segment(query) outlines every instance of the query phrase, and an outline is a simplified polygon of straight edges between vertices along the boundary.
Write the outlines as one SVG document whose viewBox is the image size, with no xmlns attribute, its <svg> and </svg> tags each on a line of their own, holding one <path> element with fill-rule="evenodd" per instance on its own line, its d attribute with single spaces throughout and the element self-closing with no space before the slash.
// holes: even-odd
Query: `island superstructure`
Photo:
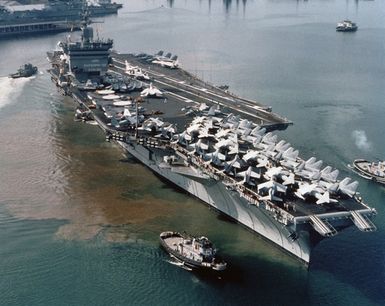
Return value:
<svg viewBox="0 0 385 306">
<path fill-rule="evenodd" d="M 230 92 L 206 83 L 180 68 L 177 57 L 161 52 L 154 55 L 142 54 L 121 54 L 110 52 L 112 40 L 93 39 L 92 28 L 84 26 L 81 42 L 61 42 L 62 50 L 48 53 L 52 66 L 50 72 L 54 81 L 62 93 L 73 97 L 80 105 L 79 113 L 91 114 L 98 124 L 106 133 L 106 140 L 114 139 L 129 153 L 160 176 L 262 236 L 305 263 L 309 263 L 312 249 L 321 239 L 334 236 L 342 229 L 355 225 L 360 231 L 367 232 L 377 229 L 371 220 L 377 212 L 365 204 L 357 192 L 358 183 L 349 178 L 339 179 L 339 171 L 314 158 L 303 159 L 295 148 L 271 132 L 276 129 L 285 129 L 291 122 L 256 102 L 238 97 Z"/>
</svg>

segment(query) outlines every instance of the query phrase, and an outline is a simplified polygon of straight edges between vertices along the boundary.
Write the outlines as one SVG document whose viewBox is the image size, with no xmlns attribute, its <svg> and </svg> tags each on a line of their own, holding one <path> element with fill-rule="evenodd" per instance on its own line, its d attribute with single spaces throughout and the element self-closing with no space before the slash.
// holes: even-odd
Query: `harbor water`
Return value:
<svg viewBox="0 0 385 306">
<path fill-rule="evenodd" d="M 122 0 L 124 7 L 117 16 L 109 16 L 94 25 L 99 36 L 114 39 L 114 49 L 123 53 L 145 52 L 153 54 L 160 50 L 177 54 L 183 68 L 213 84 L 229 85 L 230 91 L 272 107 L 274 111 L 294 122 L 287 130 L 277 133 L 300 151 L 303 158 L 314 156 L 341 170 L 340 177 L 349 176 L 360 182 L 359 191 L 366 202 L 378 212 L 375 222 L 379 229 L 374 233 L 362 233 L 352 227 L 332 238 L 323 240 L 313 251 L 312 262 L 308 268 L 269 243 L 167 183 L 125 153 L 114 143 L 106 142 L 102 131 L 95 125 L 74 121 L 75 102 L 59 94 L 46 71 L 49 67 L 45 52 L 55 49 L 58 41 L 65 39 L 68 34 L 45 35 L 0 40 L 0 305 L 385 305 L 385 188 L 359 177 L 347 167 L 356 158 L 385 159 L 385 144 L 383 134 L 385 130 L 385 1 L 261 0 L 248 1 L 214 0 Z M 171 264 L 168 256 L 159 246 L 159 232 L 173 230 L 205 235 L 213 241 L 228 264 L 228 270 L 219 276 L 193 273 Z M 6 76 L 28 61 L 39 67 L 39 74 L 28 79 L 11 79 Z M 356 33 L 335 32 L 336 23 L 347 18 L 359 24 Z M 74 31 L 69 39 L 76 39 L 80 34 Z"/>
</svg>

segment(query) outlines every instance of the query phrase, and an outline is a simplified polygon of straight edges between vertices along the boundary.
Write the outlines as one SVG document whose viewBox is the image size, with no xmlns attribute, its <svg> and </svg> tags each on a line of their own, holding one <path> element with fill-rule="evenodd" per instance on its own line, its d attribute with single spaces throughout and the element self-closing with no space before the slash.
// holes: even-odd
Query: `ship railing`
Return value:
<svg viewBox="0 0 385 306">
<path fill-rule="evenodd" d="M 137 139 L 136 137 L 136 142 L 144 146 L 155 148 L 165 148 L 167 143 L 158 138 L 150 137 L 138 137 Z"/>
<path fill-rule="evenodd" d="M 368 210 L 370 210 L 373 214 L 377 214 L 376 210 L 373 208 L 372 208 L 364 202 L 363 202 L 362 198 L 358 195 L 356 194 L 354 197 L 354 199 L 362 205 Z"/>
<path fill-rule="evenodd" d="M 306 223 L 312 223 L 311 217 L 314 216 L 326 223 L 326 221 L 329 225 L 332 221 L 337 223 L 342 221 L 340 220 L 349 220 L 355 224 L 360 230 L 365 231 L 375 231 L 376 229 L 375 225 L 369 219 L 377 214 L 375 209 L 367 208 L 353 211 L 344 211 L 328 213 L 314 215 L 310 216 L 308 215 L 295 217 L 294 220 L 295 225 L 298 225 Z"/>
<path fill-rule="evenodd" d="M 318 217 L 324 220 L 335 221 L 346 219 L 349 219 L 351 216 L 351 211 L 337 211 L 339 212 L 334 212 L 317 214 L 317 218 Z M 295 223 L 297 224 L 301 224 L 309 222 L 310 215 L 306 215 L 302 216 L 299 216 L 295 217 Z M 358 210 L 355 210 L 361 214 L 370 215 L 370 216 L 375 215 L 376 215 L 376 211 L 372 209 L 362 209 Z"/>
<path fill-rule="evenodd" d="M 294 223 L 294 216 L 285 210 L 274 204 L 273 202 L 264 200 L 266 201 L 261 201 L 259 205 L 260 208 L 265 208 L 265 210 L 270 212 L 277 221 L 285 225 L 291 224 Z M 260 204 L 263 202 L 264 206 Z"/>
<path fill-rule="evenodd" d="M 285 210 L 274 204 L 273 202 L 265 200 L 260 200 L 260 195 L 251 189 L 246 187 L 242 184 L 236 180 L 226 175 L 223 171 L 219 170 L 208 163 L 204 161 L 199 157 L 191 154 L 188 150 L 178 144 L 170 144 L 170 145 L 175 151 L 180 152 L 183 156 L 187 156 L 188 160 L 198 167 L 201 171 L 217 181 L 221 180 L 223 184 L 239 193 L 239 195 L 247 200 L 249 204 L 255 205 L 260 208 L 271 212 L 276 219 L 280 222 L 286 225 L 294 222 L 294 216 Z"/>
<path fill-rule="evenodd" d="M 376 226 L 371 222 L 367 216 L 362 214 L 358 211 L 350 211 L 352 220 L 359 230 L 366 232 L 376 231 Z"/>
<path fill-rule="evenodd" d="M 309 215 L 310 223 L 316 231 L 320 234 L 325 237 L 329 237 L 334 236 L 337 234 L 337 230 L 326 220 L 324 220 L 320 219 L 317 215 L 311 215 L 310 217 Z"/>
<path fill-rule="evenodd" d="M 249 204 L 251 204 L 255 205 L 259 207 L 260 202 L 254 197 L 245 192 L 242 192 L 241 194 L 240 192 L 240 196 L 244 198 L 248 201 Z"/>
</svg>

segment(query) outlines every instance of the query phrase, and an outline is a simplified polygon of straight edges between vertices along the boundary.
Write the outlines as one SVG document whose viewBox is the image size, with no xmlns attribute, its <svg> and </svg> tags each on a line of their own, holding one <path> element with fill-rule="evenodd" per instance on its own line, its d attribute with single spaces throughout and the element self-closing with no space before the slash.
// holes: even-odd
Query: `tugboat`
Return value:
<svg viewBox="0 0 385 306">
<path fill-rule="evenodd" d="M 356 172 L 361 176 L 365 178 L 382 184 L 385 185 L 385 161 L 372 162 L 362 159 L 356 159 L 353 163 L 354 169 L 358 171 Z"/>
<path fill-rule="evenodd" d="M 160 241 L 163 248 L 173 257 L 174 257 L 184 265 L 193 269 L 210 270 L 221 271 L 226 270 L 227 264 L 216 255 L 216 250 L 212 243 L 205 237 L 195 237 L 177 232 L 167 231 L 160 234 Z"/>
<path fill-rule="evenodd" d="M 29 63 L 28 63 L 21 67 L 20 67 L 16 73 L 10 75 L 11 78 L 18 78 L 25 77 L 29 77 L 37 73 L 38 69 L 37 67 Z"/>
<path fill-rule="evenodd" d="M 336 31 L 343 32 L 355 32 L 358 28 L 358 26 L 356 24 L 349 20 L 345 20 L 343 21 L 338 23 L 336 29 Z"/>
</svg>

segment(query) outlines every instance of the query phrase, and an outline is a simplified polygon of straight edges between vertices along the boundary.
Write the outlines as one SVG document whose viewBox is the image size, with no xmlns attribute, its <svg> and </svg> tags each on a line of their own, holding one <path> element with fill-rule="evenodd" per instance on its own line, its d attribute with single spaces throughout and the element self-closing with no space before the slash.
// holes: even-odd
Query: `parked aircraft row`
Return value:
<svg viewBox="0 0 385 306">
<path fill-rule="evenodd" d="M 178 56 L 176 55 L 172 56 L 171 52 L 164 55 L 164 51 L 159 51 L 156 55 L 155 53 L 154 59 L 151 61 L 152 63 L 160 65 L 160 66 L 169 68 L 174 69 L 179 67 Z"/>
<path fill-rule="evenodd" d="M 186 129 L 177 135 L 175 125 L 166 124 L 161 118 L 150 118 L 141 122 L 139 130 L 151 132 L 160 138 L 169 139 L 171 143 L 183 146 L 192 155 L 199 156 L 205 164 L 214 166 L 219 173 L 223 173 L 233 178 L 237 185 L 243 185 L 258 192 L 262 199 L 273 201 L 282 201 L 289 193 L 300 200 L 313 201 L 317 204 L 334 203 L 340 197 L 354 197 L 359 182 L 351 182 L 350 178 L 338 180 L 339 171 L 329 166 L 322 168 L 323 162 L 314 157 L 304 160 L 299 157 L 299 151 L 283 140 L 278 141 L 278 137 L 264 128 L 238 116 L 223 113 L 218 106 L 208 106 L 203 104 L 198 107 L 202 115 L 194 118 Z M 125 119 L 134 123 L 132 114 L 125 112 Z M 153 90 L 152 84 L 148 90 Z"/>
<path fill-rule="evenodd" d="M 316 204 L 332 203 L 337 201 L 332 195 L 336 197 L 343 196 L 354 197 L 358 184 L 348 178 L 338 181 L 339 171 L 329 166 L 322 168 L 323 162 L 314 157 L 304 160 L 299 157 L 299 151 L 294 149 L 291 145 L 283 140 L 278 141 L 277 135 L 271 133 L 249 121 L 238 116 L 221 114 L 217 106 L 209 107 L 200 104 L 199 109 L 203 115 L 195 118 L 187 129 L 174 137 L 174 142 L 179 143 L 187 148 L 191 154 L 198 154 L 208 164 L 212 164 L 223 172 L 235 178 L 242 178 L 237 184 L 243 184 L 251 187 L 256 186 L 258 191 L 272 200 L 279 201 L 279 195 L 285 194 L 289 186 L 293 190 L 296 197 L 304 200 L 310 197 L 316 198 Z"/>
<path fill-rule="evenodd" d="M 140 80 L 150 80 L 150 78 L 148 74 L 141 69 L 141 68 L 137 66 L 133 66 L 128 63 L 126 59 L 125 64 L 125 73 L 130 76 Z"/>
<path fill-rule="evenodd" d="M 150 63 L 157 64 L 163 67 L 174 69 L 179 67 L 178 57 L 179 56 L 175 55 L 173 57 L 171 53 L 164 54 L 164 50 L 163 52 L 162 50 L 155 54 L 156 55 L 151 55 L 144 53 L 137 54 L 136 57 L 141 60 Z"/>
</svg>

